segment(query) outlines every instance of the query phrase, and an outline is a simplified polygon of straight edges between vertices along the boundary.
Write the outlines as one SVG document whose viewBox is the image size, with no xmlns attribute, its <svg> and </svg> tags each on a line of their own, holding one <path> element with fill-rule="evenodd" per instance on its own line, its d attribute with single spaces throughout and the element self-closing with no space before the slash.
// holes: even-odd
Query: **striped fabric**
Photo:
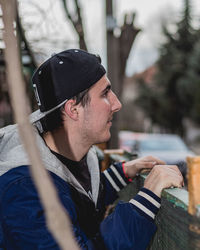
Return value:
<svg viewBox="0 0 200 250">
<path fill-rule="evenodd" d="M 106 178 L 109 183 L 114 190 L 118 192 L 129 183 L 128 179 L 125 176 L 122 169 L 122 164 L 120 163 L 116 164 L 111 165 L 108 169 L 106 169 L 103 173 L 103 174 Z"/>
<path fill-rule="evenodd" d="M 142 188 L 134 198 L 129 201 L 132 205 L 135 210 L 140 214 L 150 220 L 154 220 L 155 216 L 158 212 L 161 205 L 161 201 L 159 197 L 149 190 L 145 188 Z M 115 163 L 103 172 L 103 174 L 106 180 L 107 184 L 113 192 L 118 192 L 129 183 L 130 183 L 129 179 L 125 176 L 122 168 L 122 164 L 120 163 Z"/>
<path fill-rule="evenodd" d="M 139 202 L 133 199 L 132 198 L 129 202 L 131 203 L 144 212 L 153 219 L 155 218 L 155 214 L 154 213 Z"/>
<path fill-rule="evenodd" d="M 134 198 L 129 201 L 138 212 L 142 215 L 149 219 L 154 220 L 156 215 L 158 212 L 161 205 L 161 201 L 159 197 L 149 190 L 145 188 L 142 188 Z"/>
</svg>

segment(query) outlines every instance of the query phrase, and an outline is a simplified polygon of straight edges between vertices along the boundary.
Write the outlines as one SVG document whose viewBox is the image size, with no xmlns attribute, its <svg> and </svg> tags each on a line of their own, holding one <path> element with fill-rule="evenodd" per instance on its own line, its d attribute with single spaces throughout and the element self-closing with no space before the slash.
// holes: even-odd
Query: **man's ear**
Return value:
<svg viewBox="0 0 200 250">
<path fill-rule="evenodd" d="M 69 116 L 70 118 L 74 120 L 78 120 L 78 105 L 76 105 L 76 100 L 71 99 L 69 100 L 65 103 L 64 108 L 65 114 Z"/>
</svg>

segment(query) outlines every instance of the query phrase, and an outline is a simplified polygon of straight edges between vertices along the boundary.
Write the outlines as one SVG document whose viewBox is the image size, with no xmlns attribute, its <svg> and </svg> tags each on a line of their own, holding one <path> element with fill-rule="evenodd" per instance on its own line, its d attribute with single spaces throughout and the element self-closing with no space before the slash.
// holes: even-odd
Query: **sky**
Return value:
<svg viewBox="0 0 200 250">
<path fill-rule="evenodd" d="M 114 6 L 114 13 L 118 26 L 122 25 L 124 13 L 136 12 L 135 26 L 143 30 L 138 35 L 134 43 L 128 60 L 126 73 L 129 77 L 136 72 L 141 72 L 154 63 L 158 57 L 158 49 L 163 40 L 160 27 L 161 27 L 161 20 L 176 20 L 180 16 L 183 5 L 183 0 L 113 0 Z M 73 29 L 69 22 L 67 22 L 62 7 L 61 0 L 20 0 L 20 10 L 22 14 L 25 25 L 26 23 L 27 37 L 34 41 L 36 51 L 41 49 L 38 48 L 40 37 L 43 37 L 43 45 L 46 56 L 64 49 L 67 48 L 78 47 L 77 38 L 73 31 Z M 106 36 L 105 1 L 101 0 L 80 0 L 87 42 L 89 51 L 100 54 L 104 65 L 106 66 Z M 193 8 L 193 13 L 195 20 L 200 20 L 200 5 L 199 0 L 191 0 Z M 69 8 L 73 9 L 72 3 Z M 48 44 L 49 40 L 51 40 L 51 45 Z M 68 0 L 69 4 L 73 0 Z"/>
<path fill-rule="evenodd" d="M 132 48 L 131 53 L 129 57 L 127 68 L 127 75 L 131 75 L 135 72 L 140 72 L 144 70 L 151 65 L 157 60 L 158 56 L 158 49 L 162 43 L 163 39 L 161 31 L 161 20 L 167 19 L 168 20 L 177 20 L 181 13 L 183 6 L 183 0 L 124 0 L 122 1 L 118 0 L 117 12 L 119 17 L 125 13 L 130 10 L 135 10 L 137 15 L 135 21 L 136 25 L 142 29 L 142 32 L 140 32 Z M 192 5 L 192 9 L 195 19 L 200 19 L 200 5 L 199 0 L 191 0 Z"/>
</svg>

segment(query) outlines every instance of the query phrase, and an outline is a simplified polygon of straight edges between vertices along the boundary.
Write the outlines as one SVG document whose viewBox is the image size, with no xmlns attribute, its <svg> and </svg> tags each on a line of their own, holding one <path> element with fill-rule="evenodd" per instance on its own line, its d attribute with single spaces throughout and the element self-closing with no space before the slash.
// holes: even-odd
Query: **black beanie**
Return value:
<svg viewBox="0 0 200 250">
<path fill-rule="evenodd" d="M 69 49 L 71 50 L 66 50 L 57 54 L 55 54 L 41 65 L 39 67 L 35 72 L 32 78 L 33 85 L 37 102 L 40 110 L 35 112 L 34 118 L 32 116 L 31 122 L 37 121 L 61 106 L 69 99 L 75 96 L 79 93 L 87 89 L 101 79 L 106 72 L 105 68 L 102 66 L 100 57 L 82 50 L 76 49 Z"/>
</svg>

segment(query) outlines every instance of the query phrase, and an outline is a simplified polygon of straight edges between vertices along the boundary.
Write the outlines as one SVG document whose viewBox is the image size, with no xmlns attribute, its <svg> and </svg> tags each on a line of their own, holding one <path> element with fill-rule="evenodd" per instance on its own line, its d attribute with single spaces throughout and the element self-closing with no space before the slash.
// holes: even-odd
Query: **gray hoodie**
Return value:
<svg viewBox="0 0 200 250">
<path fill-rule="evenodd" d="M 65 165 L 61 162 L 54 156 L 46 145 L 44 141 L 35 128 L 36 141 L 40 151 L 42 160 L 46 169 L 52 172 L 70 184 L 80 192 L 87 196 L 94 201 L 95 205 L 97 202 L 100 179 L 100 174 L 97 155 L 96 156 L 96 151 L 94 147 L 90 149 L 87 155 L 88 168 L 91 176 L 92 196 L 91 198 L 88 194 Z M 0 176 L 4 174 L 11 169 L 24 165 L 29 165 L 29 160 L 25 151 L 22 143 L 19 136 L 17 125 L 10 125 L 1 129 L 0 130 Z"/>
</svg>

